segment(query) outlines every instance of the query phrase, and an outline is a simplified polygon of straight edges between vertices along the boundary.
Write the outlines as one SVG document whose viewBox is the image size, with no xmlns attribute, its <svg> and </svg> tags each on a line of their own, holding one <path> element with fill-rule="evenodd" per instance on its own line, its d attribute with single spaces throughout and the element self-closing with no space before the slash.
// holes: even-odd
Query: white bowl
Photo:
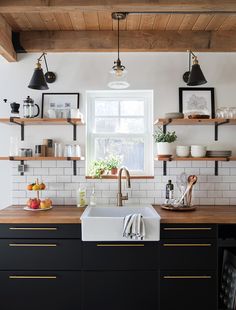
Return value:
<svg viewBox="0 0 236 310">
<path fill-rule="evenodd" d="M 190 154 L 190 147 L 188 146 L 177 146 L 176 149 L 176 155 L 179 157 L 188 157 Z"/>
<path fill-rule="evenodd" d="M 197 145 L 192 145 L 191 148 L 191 156 L 194 157 L 205 157 L 206 155 L 206 148 L 205 146 Z"/>
</svg>

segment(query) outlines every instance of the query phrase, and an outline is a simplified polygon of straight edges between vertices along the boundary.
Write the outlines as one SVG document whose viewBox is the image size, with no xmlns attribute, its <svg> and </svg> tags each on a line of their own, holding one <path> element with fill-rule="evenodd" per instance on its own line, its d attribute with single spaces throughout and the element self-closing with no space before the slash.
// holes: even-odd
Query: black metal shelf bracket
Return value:
<svg viewBox="0 0 236 310">
<path fill-rule="evenodd" d="M 71 121 L 71 118 L 67 118 L 67 122 L 73 126 L 73 141 L 76 141 L 77 139 L 77 125 Z"/>
<path fill-rule="evenodd" d="M 215 122 L 215 141 L 218 141 L 218 130 L 219 126 L 226 124 L 230 123 L 229 122 L 229 119 L 224 120 L 226 121 L 219 122 Z"/>
<path fill-rule="evenodd" d="M 20 126 L 21 128 L 21 141 L 24 141 L 24 124 L 22 123 L 18 123 L 17 120 L 16 122 L 14 117 L 10 117 L 10 122 Z"/>
<path fill-rule="evenodd" d="M 76 176 L 77 174 L 77 161 L 75 160 L 73 160 L 73 175 Z"/>
<path fill-rule="evenodd" d="M 163 175 L 166 176 L 167 174 L 167 161 L 163 161 Z"/>
<path fill-rule="evenodd" d="M 167 128 L 167 127 L 172 121 L 172 119 L 168 119 L 168 121 L 167 122 L 163 124 L 163 133 L 166 134 Z"/>
<path fill-rule="evenodd" d="M 219 162 L 217 161 L 215 161 L 215 176 L 218 176 L 219 170 Z"/>
</svg>

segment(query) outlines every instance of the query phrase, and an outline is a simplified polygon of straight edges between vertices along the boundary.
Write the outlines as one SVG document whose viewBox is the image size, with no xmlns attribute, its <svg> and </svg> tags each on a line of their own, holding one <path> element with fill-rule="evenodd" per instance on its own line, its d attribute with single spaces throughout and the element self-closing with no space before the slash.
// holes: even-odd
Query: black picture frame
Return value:
<svg viewBox="0 0 236 310">
<path fill-rule="evenodd" d="M 41 118 L 45 118 L 44 113 L 44 112 L 45 96 L 52 95 L 52 96 L 57 95 L 73 95 L 77 96 L 76 100 L 76 104 L 77 104 L 76 108 L 79 109 L 80 105 L 80 93 L 73 93 L 67 92 L 69 93 L 42 93 L 42 101 L 41 114 Z"/>
<path fill-rule="evenodd" d="M 184 113 L 183 100 L 183 93 L 186 91 L 196 92 L 201 91 L 201 92 L 203 91 L 210 92 L 211 104 L 211 111 L 210 116 L 213 120 L 215 117 L 215 99 L 214 88 L 212 87 L 182 87 L 184 88 L 179 88 L 179 111 L 180 113 Z"/>
</svg>

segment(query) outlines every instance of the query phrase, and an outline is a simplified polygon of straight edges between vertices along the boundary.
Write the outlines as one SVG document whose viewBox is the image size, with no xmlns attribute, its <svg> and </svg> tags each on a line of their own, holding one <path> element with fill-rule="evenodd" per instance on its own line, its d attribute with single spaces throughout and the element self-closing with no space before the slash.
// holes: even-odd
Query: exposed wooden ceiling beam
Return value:
<svg viewBox="0 0 236 310">
<path fill-rule="evenodd" d="M 214 52 L 236 52 L 236 31 L 122 31 L 120 44 L 121 46 L 121 51 L 138 52 L 174 51 L 186 51 L 187 49 L 191 49 L 195 51 Z M 40 52 L 44 51 L 53 52 L 112 52 L 117 50 L 117 33 L 113 31 L 35 31 L 29 32 L 27 31 L 20 34 L 20 42 L 24 49 L 29 52 Z"/>
<path fill-rule="evenodd" d="M 157 1 L 153 0 L 121 0 L 117 1 L 111 0 L 0 0 L 0 13 L 10 13 L 53 12 L 66 12 L 78 10 L 87 10 L 126 11 L 130 12 L 137 11 L 166 11 L 170 12 L 181 11 L 193 11 L 197 12 L 208 11 L 236 12 L 236 4 L 235 0 L 169 0 L 161 0 Z"/>
<path fill-rule="evenodd" d="M 4 58 L 10 62 L 15 62 L 16 60 L 16 55 L 15 51 L 13 47 L 12 40 L 12 30 L 10 26 L 5 20 L 4 18 L 0 16 L 0 53 Z"/>
</svg>

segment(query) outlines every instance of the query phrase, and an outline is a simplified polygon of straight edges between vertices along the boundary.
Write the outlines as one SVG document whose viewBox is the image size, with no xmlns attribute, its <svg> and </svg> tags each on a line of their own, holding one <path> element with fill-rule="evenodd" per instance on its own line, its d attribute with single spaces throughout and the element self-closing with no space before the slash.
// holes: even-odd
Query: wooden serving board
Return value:
<svg viewBox="0 0 236 310">
<path fill-rule="evenodd" d="M 192 211 L 196 210 L 197 207 L 196 206 L 186 207 L 174 207 L 170 205 L 161 205 L 161 208 L 165 210 L 172 211 L 181 212 L 185 212 Z"/>
</svg>

